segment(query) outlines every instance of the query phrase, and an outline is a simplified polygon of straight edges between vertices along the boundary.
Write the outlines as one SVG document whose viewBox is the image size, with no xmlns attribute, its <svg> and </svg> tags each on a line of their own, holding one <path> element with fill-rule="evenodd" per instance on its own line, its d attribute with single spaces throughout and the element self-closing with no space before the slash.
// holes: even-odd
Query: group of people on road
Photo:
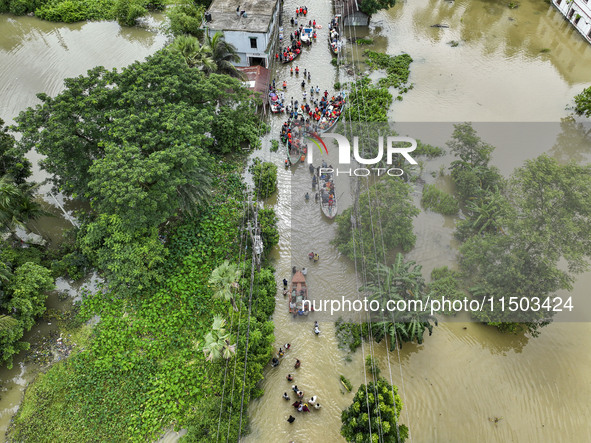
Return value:
<svg viewBox="0 0 591 443">
<path fill-rule="evenodd" d="M 316 395 L 312 396 L 309 400 L 300 400 L 304 397 L 304 393 L 296 384 L 292 384 L 291 389 L 297 397 L 295 402 L 291 405 L 295 408 L 297 412 L 310 412 L 312 408 L 319 410 L 321 406 Z M 286 401 L 291 401 L 291 399 L 287 392 L 283 392 L 282 398 Z M 286 377 L 287 382 L 291 382 L 294 380 L 294 376 L 292 374 L 288 374 Z M 297 358 L 294 367 L 296 370 L 300 368 L 301 364 L 300 360 Z M 289 423 L 293 423 L 296 419 L 291 414 L 287 420 Z M 317 334 L 318 336 L 319 331 L 317 322 L 315 322 L 315 330 L 318 330 Z"/>
</svg>

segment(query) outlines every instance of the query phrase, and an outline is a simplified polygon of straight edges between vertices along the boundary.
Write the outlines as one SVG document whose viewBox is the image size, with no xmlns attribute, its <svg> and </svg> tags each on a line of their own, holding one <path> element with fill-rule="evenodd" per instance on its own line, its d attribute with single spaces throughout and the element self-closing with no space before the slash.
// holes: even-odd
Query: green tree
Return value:
<svg viewBox="0 0 591 443">
<path fill-rule="evenodd" d="M 202 23 L 205 10 L 203 6 L 197 4 L 191 1 L 184 1 L 178 2 L 167 8 L 165 14 L 168 18 L 168 22 L 166 26 L 166 31 L 176 37 L 186 34 L 199 38 L 203 37 Z"/>
<path fill-rule="evenodd" d="M 45 304 L 48 291 L 54 289 L 54 282 L 50 270 L 42 266 L 28 262 L 18 267 L 8 283 L 6 290 L 7 299 L 2 306 L 6 313 L 2 315 L 2 326 L 0 330 L 0 361 L 6 363 L 8 367 L 12 368 L 12 356 L 25 349 L 29 349 L 29 344 L 20 340 L 25 332 L 30 330 L 35 323 L 37 317 L 43 314 L 46 308 Z"/>
<path fill-rule="evenodd" d="M 471 236 L 460 248 L 461 255 L 460 263 L 468 282 L 472 285 L 471 291 L 474 297 L 480 298 L 487 297 L 497 304 L 500 297 L 512 296 L 541 299 L 560 290 L 571 290 L 575 275 L 588 269 L 588 259 L 591 254 L 591 166 L 574 164 L 560 165 L 554 160 L 544 155 L 527 162 L 515 172 L 510 182 L 508 198 L 513 210 L 499 219 L 499 224 L 504 227 L 502 232 Z M 500 325 L 505 328 L 516 329 L 518 323 L 524 323 L 532 332 L 547 322 L 554 312 L 527 310 L 513 314 L 501 312 L 496 306 L 493 312 L 486 311 L 475 314 L 480 320 Z M 566 271 L 558 265 L 564 259 L 567 265 Z"/>
<path fill-rule="evenodd" d="M 366 442 L 376 442 L 380 441 L 392 443 L 403 442 L 408 438 L 408 428 L 399 422 L 400 415 L 403 405 L 398 393 L 398 388 L 389 384 L 385 379 L 381 378 L 376 382 L 370 382 L 367 386 L 361 385 L 354 397 L 352 404 L 342 412 L 341 417 L 342 424 L 341 429 L 341 435 L 349 442 L 361 443 Z"/>
<path fill-rule="evenodd" d="M 4 121 L 0 118 L 0 176 L 8 175 L 12 177 L 14 181 L 17 185 L 23 184 L 31 174 L 31 163 L 21 154 L 16 150 L 14 137 L 8 133 L 8 127 L 4 127 Z"/>
<path fill-rule="evenodd" d="M 11 177 L 5 175 L 0 178 L 0 223 L 3 229 L 12 233 L 19 227 L 23 228 L 27 221 L 36 219 L 43 215 L 47 215 L 47 212 L 43 210 L 39 203 L 35 202 L 33 193 L 37 186 L 28 183 L 16 184 Z"/>
<path fill-rule="evenodd" d="M 591 117 L 591 87 L 588 87 L 575 97 L 575 111 L 578 115 L 582 115 L 586 117 Z"/>
<path fill-rule="evenodd" d="M 428 292 L 428 288 L 422 275 L 422 266 L 413 261 L 405 261 L 402 254 L 398 252 L 393 264 L 389 267 L 379 263 L 376 274 L 370 277 L 370 281 L 361 289 L 369 293 L 370 300 L 377 300 L 380 306 L 374 320 L 379 321 L 382 329 L 387 332 L 380 331 L 373 337 L 379 342 L 386 335 L 391 335 L 390 349 L 394 348 L 397 342 L 401 347 L 403 342 L 413 342 L 422 343 L 425 329 L 431 336 L 433 329 L 432 321 L 437 325 L 437 320 L 421 307 L 426 306 L 428 298 L 433 295 Z M 389 303 L 405 302 L 406 310 L 392 310 Z M 378 328 L 372 328 L 373 332 Z"/>
<path fill-rule="evenodd" d="M 374 262 L 377 248 L 378 261 L 383 261 L 382 252 L 382 241 L 387 255 L 397 248 L 408 251 L 415 245 L 416 237 L 413 232 L 412 218 L 418 216 L 419 210 L 413 204 L 411 196 L 412 188 L 399 178 L 385 178 L 370 186 L 368 192 L 361 192 L 358 204 L 358 214 L 354 214 L 354 208 L 349 208 L 335 218 L 338 226 L 336 236 L 333 242 L 341 252 L 353 261 L 356 257 Z M 356 215 L 355 220 L 357 234 L 353 235 L 351 224 L 352 215 Z M 374 249 L 374 238 L 377 243 Z"/>
<path fill-rule="evenodd" d="M 181 35 L 176 38 L 170 46 L 171 52 L 181 55 L 189 67 L 197 67 L 202 70 L 208 72 L 215 72 L 218 66 L 212 56 L 210 48 L 206 45 L 201 45 L 199 41 L 196 37 L 189 35 Z"/>
<path fill-rule="evenodd" d="M 277 190 L 277 166 L 270 162 L 263 162 L 259 159 L 257 157 L 249 168 L 252 174 L 252 178 L 254 185 L 255 196 L 259 199 L 263 199 L 267 198 Z"/>
<path fill-rule="evenodd" d="M 217 314 L 214 318 L 211 331 L 206 334 L 204 345 L 202 349 L 206 357 L 206 361 L 214 361 L 220 359 L 220 358 L 229 359 L 236 353 L 236 345 L 230 345 L 230 334 L 226 332 L 225 328 L 226 320 Z"/>
<path fill-rule="evenodd" d="M 208 282 L 214 289 L 215 293 L 215 297 L 230 301 L 233 307 L 235 312 L 238 312 L 238 308 L 235 299 L 235 294 L 239 288 L 238 282 L 239 282 L 242 272 L 237 264 L 230 264 L 228 260 L 226 260 L 212 271 L 211 276 Z"/>
<path fill-rule="evenodd" d="M 391 8 L 396 4 L 396 0 L 362 0 L 359 5 L 359 9 L 363 12 L 370 16 L 383 9 L 387 9 Z"/>
<path fill-rule="evenodd" d="M 234 66 L 232 62 L 239 62 L 240 58 L 235 47 L 231 44 L 225 41 L 224 36 L 222 32 L 217 32 L 212 36 L 206 33 L 204 44 L 208 51 L 216 66 L 215 72 L 242 79 L 243 77 L 242 73 Z"/>
</svg>

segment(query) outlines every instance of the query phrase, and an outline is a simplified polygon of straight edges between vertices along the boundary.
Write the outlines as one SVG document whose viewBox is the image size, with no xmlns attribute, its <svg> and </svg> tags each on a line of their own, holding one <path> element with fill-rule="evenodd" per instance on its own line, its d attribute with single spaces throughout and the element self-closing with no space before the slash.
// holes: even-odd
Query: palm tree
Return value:
<svg viewBox="0 0 591 443">
<path fill-rule="evenodd" d="M 176 38 L 170 46 L 171 51 L 180 55 L 183 57 L 188 66 L 193 67 L 197 67 L 202 70 L 208 72 L 214 72 L 217 68 L 217 64 L 211 56 L 210 49 L 205 45 L 201 45 L 196 37 L 184 35 Z"/>
<path fill-rule="evenodd" d="M 235 354 L 236 345 L 230 345 L 230 334 L 226 332 L 225 328 L 226 320 L 216 314 L 212 326 L 212 330 L 205 337 L 205 343 L 202 349 L 206 357 L 206 361 L 214 361 L 220 358 L 229 359 Z"/>
<path fill-rule="evenodd" d="M 214 296 L 231 302 L 235 312 L 238 312 L 238 308 L 235 301 L 234 296 L 233 289 L 237 290 L 239 288 L 238 281 L 240 278 L 242 272 L 236 264 L 230 264 L 227 260 L 213 270 L 208 283 L 214 287 L 215 291 Z"/>
<path fill-rule="evenodd" d="M 13 232 L 19 227 L 24 228 L 24 224 L 29 220 L 33 220 L 38 218 L 43 215 L 50 215 L 42 209 L 41 205 L 34 200 L 34 192 L 37 186 L 26 183 L 19 185 L 16 184 L 11 177 L 7 175 L 3 175 L 0 179 L 0 223 L 4 229 Z"/>
<path fill-rule="evenodd" d="M 222 32 L 216 32 L 212 37 L 206 34 L 204 44 L 207 48 L 216 66 L 215 70 L 209 71 L 222 74 L 226 74 L 238 78 L 242 79 L 243 75 L 231 62 L 239 62 L 240 58 L 235 47 L 231 44 L 225 41 L 224 36 Z"/>
</svg>

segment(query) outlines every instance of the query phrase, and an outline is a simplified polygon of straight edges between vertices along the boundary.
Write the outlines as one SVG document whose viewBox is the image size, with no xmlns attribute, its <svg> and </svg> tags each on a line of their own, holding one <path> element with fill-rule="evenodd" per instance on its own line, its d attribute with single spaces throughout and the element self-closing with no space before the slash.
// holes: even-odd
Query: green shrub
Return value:
<svg viewBox="0 0 591 443">
<path fill-rule="evenodd" d="M 459 273 L 451 270 L 446 266 L 435 268 L 431 273 L 431 282 L 429 285 L 429 289 L 431 292 L 434 299 L 442 300 L 444 297 L 452 303 L 455 300 L 459 300 L 463 298 L 465 294 L 461 291 L 460 278 Z M 442 309 L 439 313 L 450 316 L 455 316 L 456 312 L 452 310 Z"/>
<path fill-rule="evenodd" d="M 417 148 L 413 151 L 413 155 L 421 156 L 425 156 L 431 158 L 442 156 L 446 152 L 442 148 L 434 146 L 424 143 L 417 139 Z"/>
<path fill-rule="evenodd" d="M 136 20 L 146 14 L 147 10 L 144 5 L 144 2 L 140 0 L 117 0 L 114 7 L 114 11 L 115 17 L 120 24 L 124 26 L 133 26 L 136 24 Z"/>
<path fill-rule="evenodd" d="M 8 10 L 9 12 L 15 15 L 24 15 L 35 10 L 35 0 L 12 0 L 6 3 L 9 3 Z"/>
<path fill-rule="evenodd" d="M 270 147 L 271 152 L 277 152 L 279 147 L 279 142 L 276 140 L 271 140 L 271 149 Z"/>
<path fill-rule="evenodd" d="M 64 0 L 66 1 L 55 3 L 50 3 L 37 9 L 36 14 L 38 17 L 48 21 L 70 23 L 86 20 L 87 18 L 87 11 L 84 4 L 70 0 Z"/>
<path fill-rule="evenodd" d="M 434 185 L 426 184 L 423 189 L 423 193 L 421 201 L 424 208 L 433 210 L 435 212 L 445 215 L 454 215 L 458 213 L 459 209 L 457 200 L 451 195 L 439 189 Z"/>
<path fill-rule="evenodd" d="M 259 159 L 256 159 L 249 169 L 252 174 L 253 178 L 255 194 L 259 199 L 263 199 L 267 198 L 275 192 L 277 188 L 277 167 L 275 164 L 268 162 L 263 162 Z"/>
</svg>

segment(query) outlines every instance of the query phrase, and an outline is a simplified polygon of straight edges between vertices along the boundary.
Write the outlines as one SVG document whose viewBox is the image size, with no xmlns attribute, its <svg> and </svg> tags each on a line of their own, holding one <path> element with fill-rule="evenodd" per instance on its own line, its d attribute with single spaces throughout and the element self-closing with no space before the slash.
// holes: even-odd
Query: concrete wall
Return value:
<svg viewBox="0 0 591 443">
<path fill-rule="evenodd" d="M 584 0 L 552 0 L 554 5 L 588 42 L 591 42 L 591 6 Z"/>
<path fill-rule="evenodd" d="M 369 26 L 369 16 L 361 12 L 356 12 L 346 16 L 343 21 L 344 26 Z"/>
</svg>

